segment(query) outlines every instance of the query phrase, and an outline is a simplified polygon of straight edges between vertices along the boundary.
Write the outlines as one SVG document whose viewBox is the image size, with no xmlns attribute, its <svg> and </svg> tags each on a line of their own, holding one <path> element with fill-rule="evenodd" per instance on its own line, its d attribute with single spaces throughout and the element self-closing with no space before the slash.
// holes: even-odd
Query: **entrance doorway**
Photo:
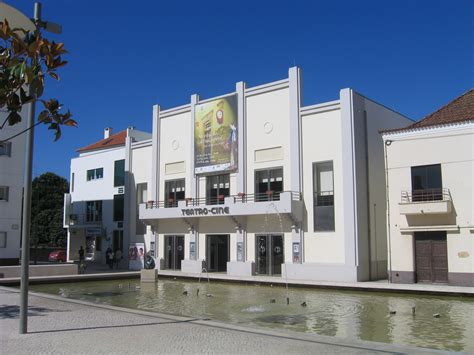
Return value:
<svg viewBox="0 0 474 355">
<path fill-rule="evenodd" d="M 166 269 L 173 270 L 181 270 L 181 263 L 184 258 L 184 236 L 173 235 L 171 236 L 165 236 L 165 265 Z"/>
<path fill-rule="evenodd" d="M 415 232 L 415 259 L 416 281 L 422 283 L 448 283 L 448 277 L 447 248 L 446 231 L 437 231 L 435 232 Z"/>
<path fill-rule="evenodd" d="M 206 254 L 207 266 L 209 272 L 227 272 L 227 263 L 229 260 L 230 251 L 229 253 L 229 235 L 207 235 Z"/>
<path fill-rule="evenodd" d="M 283 235 L 256 235 L 256 273 L 266 275 L 281 275 L 281 264 L 284 262 Z"/>
</svg>

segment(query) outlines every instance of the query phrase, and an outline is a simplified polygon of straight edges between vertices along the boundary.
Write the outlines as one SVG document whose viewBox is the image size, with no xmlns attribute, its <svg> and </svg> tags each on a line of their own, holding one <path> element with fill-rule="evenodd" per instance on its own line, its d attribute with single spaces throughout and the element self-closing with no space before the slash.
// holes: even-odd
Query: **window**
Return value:
<svg viewBox="0 0 474 355">
<path fill-rule="evenodd" d="M 114 187 L 123 186 L 125 185 L 125 160 L 119 160 L 114 162 Z"/>
<path fill-rule="evenodd" d="M 147 200 L 147 183 L 139 183 L 136 190 L 137 192 L 137 198 L 136 219 L 136 234 L 145 234 L 146 232 L 146 226 L 139 218 L 139 205 L 146 202 Z"/>
<path fill-rule="evenodd" d="M 86 222 L 101 222 L 102 220 L 102 201 L 87 201 L 86 204 Z"/>
<path fill-rule="evenodd" d="M 72 173 L 71 178 L 70 191 L 73 192 L 74 192 L 74 181 L 75 175 L 76 174 Z"/>
<path fill-rule="evenodd" d="M 229 173 L 224 175 L 220 175 L 208 176 L 206 179 L 206 204 L 210 205 L 219 204 L 224 204 L 224 199 L 230 195 L 230 177 Z"/>
<path fill-rule="evenodd" d="M 0 156 L 6 156 L 10 157 L 11 155 L 11 146 L 12 146 L 11 142 L 0 142 Z"/>
<path fill-rule="evenodd" d="M 165 181 L 165 207 L 177 207 L 177 202 L 185 199 L 185 179 L 181 179 L 179 180 L 175 180 Z"/>
<path fill-rule="evenodd" d="M 119 195 L 114 195 L 113 202 L 113 221 L 123 221 L 124 215 L 124 195 L 122 194 L 117 194 Z"/>
<path fill-rule="evenodd" d="M 103 177 L 103 168 L 95 168 L 97 169 L 93 169 L 87 170 L 87 181 L 95 180 L 104 178 Z"/>
<path fill-rule="evenodd" d="M 0 232 L 0 248 L 6 248 L 7 246 L 7 233 L 5 232 Z"/>
<path fill-rule="evenodd" d="M 423 201 L 442 200 L 443 195 L 442 192 L 442 182 L 441 167 L 440 163 L 435 165 L 419 166 L 411 168 L 412 190 L 412 201 Z"/>
<path fill-rule="evenodd" d="M 0 201 L 8 201 L 9 197 L 9 187 L 7 186 L 0 186 Z"/>
<path fill-rule="evenodd" d="M 314 193 L 313 202 L 314 209 L 313 213 L 314 221 L 314 231 L 335 231 L 334 202 L 334 194 L 333 171 L 333 162 L 331 161 L 325 162 L 317 163 L 313 164 L 313 189 Z"/>
<path fill-rule="evenodd" d="M 273 168 L 275 169 L 261 170 L 255 172 L 255 201 L 265 201 L 280 200 L 280 194 L 283 190 L 283 168 Z"/>
</svg>

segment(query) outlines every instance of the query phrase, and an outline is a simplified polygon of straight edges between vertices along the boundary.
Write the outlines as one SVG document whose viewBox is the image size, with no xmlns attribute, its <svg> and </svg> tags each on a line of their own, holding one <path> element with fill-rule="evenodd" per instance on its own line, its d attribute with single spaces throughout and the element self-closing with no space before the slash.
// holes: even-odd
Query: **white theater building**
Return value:
<svg viewBox="0 0 474 355">
<path fill-rule="evenodd" d="M 192 94 L 189 104 L 164 110 L 158 105 L 154 106 L 152 138 L 139 141 L 131 139 L 125 143 L 125 198 L 124 238 L 131 242 L 143 242 L 156 258 L 158 268 L 200 274 L 203 268 L 210 272 L 220 272 L 235 276 L 272 275 L 305 280 L 352 281 L 376 280 L 387 276 L 386 200 L 384 166 L 384 147 L 379 130 L 406 127 L 411 121 L 402 115 L 349 89 L 342 89 L 337 100 L 302 107 L 301 69 L 294 67 L 289 70 L 288 78 L 255 87 L 247 87 L 244 82 L 237 83 L 235 91 L 221 96 L 207 99 Z M 80 184 L 86 184 L 84 172 Z"/>
<path fill-rule="evenodd" d="M 474 89 L 472 89 L 423 119 L 406 127 L 399 129 L 385 131 L 382 136 L 385 143 L 388 193 L 388 242 L 390 281 L 396 283 L 445 283 L 462 286 L 474 286 Z"/>
</svg>

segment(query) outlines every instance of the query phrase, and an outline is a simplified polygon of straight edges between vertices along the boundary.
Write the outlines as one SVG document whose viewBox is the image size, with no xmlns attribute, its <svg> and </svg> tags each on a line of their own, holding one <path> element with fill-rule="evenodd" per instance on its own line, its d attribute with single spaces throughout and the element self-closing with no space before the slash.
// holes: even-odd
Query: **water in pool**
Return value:
<svg viewBox="0 0 474 355">
<path fill-rule="evenodd" d="M 30 286 L 31 290 L 60 295 L 64 297 L 118 306 L 192 317 L 203 318 L 248 326 L 277 328 L 347 338 L 401 344 L 408 344 L 417 346 L 474 353 L 474 342 L 472 334 L 474 327 L 474 302 L 473 298 L 426 296 L 312 289 L 306 288 L 289 288 L 290 305 L 286 301 L 287 291 L 282 287 L 276 287 L 210 282 L 212 283 L 162 279 L 156 284 L 142 284 L 137 280 L 120 280 L 93 282 L 86 282 Z"/>
</svg>

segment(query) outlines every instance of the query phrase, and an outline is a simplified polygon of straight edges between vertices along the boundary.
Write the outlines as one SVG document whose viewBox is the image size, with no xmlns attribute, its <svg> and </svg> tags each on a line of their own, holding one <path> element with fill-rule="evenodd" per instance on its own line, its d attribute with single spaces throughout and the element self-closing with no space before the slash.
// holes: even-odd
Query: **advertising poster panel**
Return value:
<svg viewBox="0 0 474 355">
<path fill-rule="evenodd" d="M 129 246 L 128 254 L 129 264 L 129 269 L 132 270 L 140 270 L 144 268 L 145 247 L 144 243 L 130 243 Z"/>
<path fill-rule="evenodd" d="M 195 110 L 194 145 L 195 143 L 195 174 L 237 170 L 238 165 L 238 155 L 237 128 L 238 124 L 237 119 L 237 95 L 232 95 L 196 105 Z"/>
</svg>

